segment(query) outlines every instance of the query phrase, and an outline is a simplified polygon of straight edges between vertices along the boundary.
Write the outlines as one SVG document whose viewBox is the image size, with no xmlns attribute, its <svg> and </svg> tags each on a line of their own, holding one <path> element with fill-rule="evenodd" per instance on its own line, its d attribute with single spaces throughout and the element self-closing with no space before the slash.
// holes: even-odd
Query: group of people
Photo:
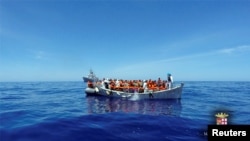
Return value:
<svg viewBox="0 0 250 141">
<path fill-rule="evenodd" d="M 88 83 L 88 87 L 93 88 L 95 87 L 93 86 L 103 87 L 107 89 L 119 91 L 136 92 L 141 93 L 146 92 L 150 90 L 154 91 L 158 91 L 172 88 L 173 86 L 173 78 L 171 74 L 168 74 L 167 80 L 161 80 L 161 78 L 158 78 L 158 80 L 151 80 L 153 79 L 145 80 L 129 80 L 117 79 L 113 79 L 103 78 L 103 80 L 99 80 L 99 81 L 94 83 L 89 81 Z"/>
</svg>

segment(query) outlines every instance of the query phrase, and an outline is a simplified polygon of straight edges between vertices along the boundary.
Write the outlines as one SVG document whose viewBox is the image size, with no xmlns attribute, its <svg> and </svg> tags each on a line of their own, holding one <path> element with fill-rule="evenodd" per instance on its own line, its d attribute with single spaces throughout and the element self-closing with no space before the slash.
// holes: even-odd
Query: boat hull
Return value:
<svg viewBox="0 0 250 141">
<path fill-rule="evenodd" d="M 97 95 L 109 97 L 125 98 L 137 100 L 142 99 L 180 99 L 182 94 L 182 89 L 184 85 L 182 82 L 181 85 L 180 85 L 168 90 L 156 91 L 150 91 L 143 93 L 132 93 L 120 91 L 118 91 L 102 88 L 104 87 L 87 88 L 85 89 L 85 93 L 89 96 L 93 95 Z"/>
</svg>

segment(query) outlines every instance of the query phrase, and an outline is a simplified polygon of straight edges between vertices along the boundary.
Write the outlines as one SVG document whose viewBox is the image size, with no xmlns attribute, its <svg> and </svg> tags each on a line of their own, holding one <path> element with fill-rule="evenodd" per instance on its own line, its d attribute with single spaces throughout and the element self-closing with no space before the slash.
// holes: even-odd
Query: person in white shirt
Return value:
<svg viewBox="0 0 250 141">
<path fill-rule="evenodd" d="M 105 80 L 104 78 L 103 84 L 104 88 L 109 89 L 109 79 L 107 77 Z"/>
<path fill-rule="evenodd" d="M 143 85 L 144 93 L 147 92 L 148 88 L 147 87 L 147 81 L 145 79 Z"/>
<path fill-rule="evenodd" d="M 120 81 L 117 79 L 115 83 L 116 87 L 119 87 L 120 85 Z"/>
<path fill-rule="evenodd" d="M 167 78 L 168 85 L 168 89 L 171 89 L 173 86 L 173 81 L 174 83 L 173 78 L 174 77 L 170 74 L 168 74 L 168 80 Z"/>
</svg>

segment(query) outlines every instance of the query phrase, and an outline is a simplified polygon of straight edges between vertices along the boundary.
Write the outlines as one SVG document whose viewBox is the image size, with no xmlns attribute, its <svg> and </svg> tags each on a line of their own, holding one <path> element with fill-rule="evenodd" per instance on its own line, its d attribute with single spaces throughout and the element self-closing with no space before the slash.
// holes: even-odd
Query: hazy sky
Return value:
<svg viewBox="0 0 250 141">
<path fill-rule="evenodd" d="M 203 1 L 193 0 L 122 0 L 117 2 L 113 0 L 95 0 L 93 1 L 83 0 L 0 0 L 0 7 L 0 81 L 82 81 L 82 76 L 89 74 L 89 69 L 93 69 L 97 76 L 110 78 L 127 79 L 156 79 L 160 76 L 163 80 L 167 77 L 167 73 L 171 73 L 176 81 L 198 80 L 211 81 L 209 80 L 234 81 L 250 81 L 250 0 L 205 0 Z"/>
</svg>

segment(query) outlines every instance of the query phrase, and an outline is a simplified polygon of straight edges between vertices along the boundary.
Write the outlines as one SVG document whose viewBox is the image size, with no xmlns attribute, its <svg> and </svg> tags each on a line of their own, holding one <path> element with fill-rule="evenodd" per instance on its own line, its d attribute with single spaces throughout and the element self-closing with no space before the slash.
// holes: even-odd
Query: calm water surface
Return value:
<svg viewBox="0 0 250 141">
<path fill-rule="evenodd" d="M 82 81 L 77 82 L 0 82 L 0 141 L 52 141 L 107 140 L 154 140 L 177 141 L 181 140 L 200 141 L 204 141 L 208 139 L 203 134 L 206 130 L 208 124 L 215 124 L 215 118 L 214 114 L 219 111 L 227 112 L 229 115 L 229 124 L 250 124 L 250 82 L 185 82 L 182 99 L 178 100 L 144 100 L 134 101 L 122 99 L 116 99 L 101 97 L 86 97 L 84 92 L 85 85 Z"/>
</svg>

